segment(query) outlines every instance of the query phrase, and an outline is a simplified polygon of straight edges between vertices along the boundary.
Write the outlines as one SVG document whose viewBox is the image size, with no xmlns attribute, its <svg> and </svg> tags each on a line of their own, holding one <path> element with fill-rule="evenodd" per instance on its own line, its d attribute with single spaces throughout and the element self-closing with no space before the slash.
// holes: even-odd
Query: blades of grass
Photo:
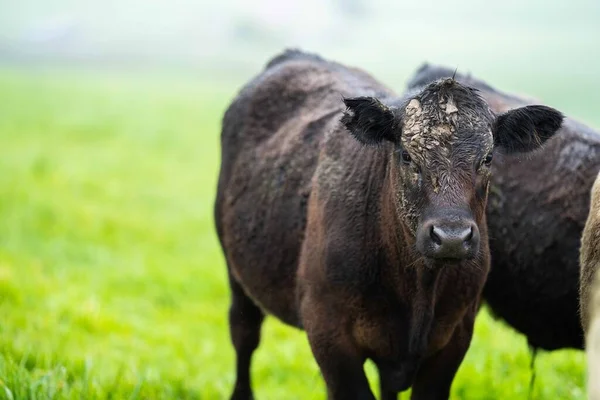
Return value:
<svg viewBox="0 0 600 400">
<path fill-rule="evenodd" d="M 92 378 L 93 361 L 90 357 L 86 357 L 84 365 L 84 371 L 82 379 L 83 386 L 80 395 L 80 399 L 84 400 L 89 398 L 90 386 L 90 381 Z"/>
<path fill-rule="evenodd" d="M 115 378 L 112 383 L 109 387 L 107 394 L 107 400 L 111 400 L 113 397 L 114 393 L 117 393 L 120 385 L 122 381 L 124 373 L 126 368 L 124 363 L 122 363 L 116 373 Z"/>
<path fill-rule="evenodd" d="M 129 398 L 130 400 L 134 400 L 138 399 L 141 392 L 143 386 L 145 382 L 145 380 L 144 376 L 140 376 L 140 377 L 137 382 L 131 395 Z"/>
<path fill-rule="evenodd" d="M 0 381 L 0 383 L 2 386 L 4 390 L 4 394 L 6 395 L 6 399 L 9 400 L 14 400 L 14 397 L 12 391 L 3 383 L 5 382 Z"/>
</svg>

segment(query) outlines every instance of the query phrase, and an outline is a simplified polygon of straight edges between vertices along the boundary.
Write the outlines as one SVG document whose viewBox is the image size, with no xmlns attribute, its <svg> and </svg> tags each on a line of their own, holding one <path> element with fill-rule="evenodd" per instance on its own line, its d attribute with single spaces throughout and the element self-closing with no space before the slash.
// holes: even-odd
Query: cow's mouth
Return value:
<svg viewBox="0 0 600 400">
<path fill-rule="evenodd" d="M 437 269 L 457 266 L 464 262 L 470 260 L 466 258 L 439 258 L 425 257 L 425 264 L 430 268 L 435 268 Z"/>
</svg>

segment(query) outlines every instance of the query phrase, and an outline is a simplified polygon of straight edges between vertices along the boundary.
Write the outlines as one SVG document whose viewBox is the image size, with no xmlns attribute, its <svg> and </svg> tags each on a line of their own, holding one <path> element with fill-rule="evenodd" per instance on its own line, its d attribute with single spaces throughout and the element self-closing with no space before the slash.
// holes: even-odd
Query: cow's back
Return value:
<svg viewBox="0 0 600 400">
<path fill-rule="evenodd" d="M 377 92 L 381 86 L 366 73 L 326 61 L 316 56 L 295 51 L 288 51 L 270 61 L 262 73 L 243 89 L 226 112 L 223 122 L 222 137 L 222 158 L 215 212 L 216 225 L 231 274 L 262 308 L 290 324 L 298 325 L 295 298 L 296 271 L 306 223 L 307 202 L 311 191 L 311 181 L 315 171 L 321 145 L 326 134 L 338 126 L 343 107 L 342 96 Z"/>
</svg>

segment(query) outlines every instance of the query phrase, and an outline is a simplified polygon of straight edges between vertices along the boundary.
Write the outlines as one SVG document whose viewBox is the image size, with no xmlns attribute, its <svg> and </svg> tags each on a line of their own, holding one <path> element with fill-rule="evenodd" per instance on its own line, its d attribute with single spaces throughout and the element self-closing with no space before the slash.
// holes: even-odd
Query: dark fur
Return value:
<svg viewBox="0 0 600 400">
<path fill-rule="evenodd" d="M 362 367 L 365 359 L 372 359 L 379 369 L 383 399 L 392 399 L 412 385 L 414 399 L 447 398 L 453 378 L 469 345 L 480 294 L 489 266 L 485 212 L 489 174 L 482 162 L 491 142 L 494 117 L 486 103 L 472 90 L 451 80 L 435 82 L 419 93 L 411 92 L 400 99 L 366 73 L 293 50 L 275 58 L 235 99 L 224 116 L 222 136 L 222 160 L 215 210 L 216 227 L 228 265 L 232 296 L 229 318 L 232 339 L 237 355 L 237 377 L 233 399 L 251 399 L 249 372 L 251 356 L 258 344 L 263 313 L 270 313 L 287 323 L 306 330 L 311 347 L 326 382 L 330 399 L 374 399 Z M 445 214 L 475 222 L 482 240 L 478 252 L 463 261 L 426 260 L 416 250 L 416 240 L 408 218 L 414 214 L 419 225 L 428 218 L 444 218 Z M 417 98 L 422 106 L 421 122 L 454 129 L 451 136 L 439 136 L 437 145 L 427 148 L 428 141 L 405 146 L 417 160 L 408 164 L 400 160 L 399 142 L 409 140 L 407 122 L 416 115 L 408 108 Z M 512 146 L 510 133 L 500 126 L 492 134 Z M 461 112 L 452 113 L 448 105 L 451 98 Z M 441 148 L 446 149 L 449 158 L 442 157 Z"/>
<path fill-rule="evenodd" d="M 497 157 L 493 164 L 493 172 L 487 211 L 492 267 L 484 292 L 484 297 L 495 314 L 526 335 L 531 346 L 550 350 L 562 348 L 583 348 L 584 337 L 579 318 L 579 254 L 580 240 L 589 209 L 590 190 L 600 167 L 600 134 L 570 118 L 566 118 L 558 134 L 551 138 L 541 150 L 532 153 L 525 158 L 517 155 Z M 465 84 L 478 88 L 495 113 L 499 113 L 528 104 L 531 100 L 500 92 L 483 82 L 457 73 L 456 79 Z M 424 64 L 407 85 L 413 90 L 435 80 L 452 75 L 453 70 Z"/>
</svg>

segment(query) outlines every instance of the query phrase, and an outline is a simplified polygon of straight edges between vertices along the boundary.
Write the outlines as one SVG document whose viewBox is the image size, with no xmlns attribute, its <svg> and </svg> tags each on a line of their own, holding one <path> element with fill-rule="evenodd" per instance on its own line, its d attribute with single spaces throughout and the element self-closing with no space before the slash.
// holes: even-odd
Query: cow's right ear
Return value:
<svg viewBox="0 0 600 400">
<path fill-rule="evenodd" d="M 366 145 L 376 145 L 385 140 L 396 143 L 397 139 L 395 133 L 397 126 L 396 117 L 390 108 L 386 106 L 377 99 L 373 97 L 357 97 L 355 98 L 343 98 L 344 102 L 347 108 L 342 117 L 341 122 L 358 141 Z"/>
</svg>

